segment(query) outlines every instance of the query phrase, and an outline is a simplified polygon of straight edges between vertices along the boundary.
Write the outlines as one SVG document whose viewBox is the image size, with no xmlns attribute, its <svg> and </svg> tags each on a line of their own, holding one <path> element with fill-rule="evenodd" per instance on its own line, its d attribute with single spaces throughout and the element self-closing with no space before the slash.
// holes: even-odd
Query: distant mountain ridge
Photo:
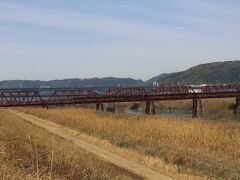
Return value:
<svg viewBox="0 0 240 180">
<path fill-rule="evenodd" d="M 156 81 L 160 83 L 161 84 L 198 84 L 205 83 L 209 84 L 224 83 L 240 83 L 240 60 L 235 60 L 237 61 L 232 61 L 218 62 L 202 64 L 195 66 L 184 71 L 166 74 L 162 74 L 151 79 L 146 82 L 147 85 L 150 85 L 152 81 Z"/>
<path fill-rule="evenodd" d="M 12 80 L 0 81 L 0 89 L 7 88 L 38 88 L 42 86 L 49 86 L 53 88 L 76 87 L 112 87 L 123 86 L 121 87 L 128 86 L 151 86 L 153 81 L 157 81 L 161 84 L 198 84 L 205 83 L 209 84 L 224 83 L 240 83 L 240 60 L 235 61 L 216 62 L 210 63 L 197 65 L 184 71 L 172 73 L 164 73 L 152 78 L 145 82 L 141 79 L 137 80 L 130 78 L 120 78 L 110 77 L 102 78 L 80 79 L 77 78 L 73 79 L 53 80 L 49 81 L 29 80 Z"/>
<path fill-rule="evenodd" d="M 82 79 L 75 78 L 75 79 L 52 80 L 48 81 L 30 80 L 12 80 L 0 81 L 0 87 L 1 89 L 6 88 L 38 88 L 42 86 L 48 86 L 54 88 L 76 87 L 116 87 L 120 85 L 121 86 L 136 86 L 144 83 L 145 82 L 141 80 L 137 80 L 130 78 L 121 78 L 108 77 L 104 78 L 100 78 Z"/>
</svg>

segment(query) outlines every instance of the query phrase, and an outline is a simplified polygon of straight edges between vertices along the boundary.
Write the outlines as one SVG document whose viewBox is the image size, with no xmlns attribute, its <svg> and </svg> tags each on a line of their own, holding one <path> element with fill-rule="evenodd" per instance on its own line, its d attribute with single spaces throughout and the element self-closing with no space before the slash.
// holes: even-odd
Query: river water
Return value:
<svg viewBox="0 0 240 180">
<path fill-rule="evenodd" d="M 191 111 L 187 111 L 171 110 L 156 110 L 156 114 L 157 116 L 172 117 L 192 117 L 192 113 Z M 145 114 L 144 110 L 140 109 L 134 110 L 129 109 L 125 108 L 127 109 L 123 108 L 125 109 L 116 109 L 116 112 L 121 113 L 128 113 L 138 115 L 143 115 Z"/>
</svg>

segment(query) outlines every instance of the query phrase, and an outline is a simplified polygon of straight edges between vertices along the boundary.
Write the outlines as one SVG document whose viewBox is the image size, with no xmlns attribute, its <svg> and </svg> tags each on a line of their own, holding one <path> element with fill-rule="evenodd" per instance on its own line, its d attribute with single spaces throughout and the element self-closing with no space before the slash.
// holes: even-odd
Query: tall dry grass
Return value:
<svg viewBox="0 0 240 180">
<path fill-rule="evenodd" d="M 0 110 L 0 179 L 142 179 L 126 171 L 99 160 L 94 156 L 63 140 L 55 137 L 43 130 L 39 129 L 34 126 L 24 122 L 21 118 L 9 113 L 5 110 Z"/>
<path fill-rule="evenodd" d="M 137 116 L 125 114 L 98 113 L 93 110 L 79 109 L 55 109 L 43 110 L 39 108 L 21 108 L 20 110 L 33 115 L 56 122 L 63 125 L 76 129 L 87 134 L 105 139 L 118 146 L 133 149 L 143 154 L 162 159 L 167 163 L 177 165 L 180 172 L 189 172 L 210 177 L 224 178 L 229 177 L 236 178 L 240 178 L 240 129 L 231 125 L 220 122 L 210 122 L 202 120 L 189 120 L 178 118 L 164 118 L 153 116 Z"/>
</svg>

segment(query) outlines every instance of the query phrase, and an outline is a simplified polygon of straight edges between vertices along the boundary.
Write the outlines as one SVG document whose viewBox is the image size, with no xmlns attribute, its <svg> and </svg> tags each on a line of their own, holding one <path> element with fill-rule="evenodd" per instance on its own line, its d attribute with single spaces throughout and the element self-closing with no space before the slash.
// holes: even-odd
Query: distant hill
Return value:
<svg viewBox="0 0 240 180">
<path fill-rule="evenodd" d="M 0 88 L 38 88 L 42 86 L 49 86 L 53 88 L 72 87 L 115 87 L 119 85 L 122 86 L 133 86 L 142 85 L 144 82 L 141 80 L 137 80 L 129 78 L 123 78 L 105 77 L 107 78 L 102 78 L 82 79 L 73 79 L 55 80 L 49 81 L 29 80 L 14 80 L 0 81 Z"/>
<path fill-rule="evenodd" d="M 102 78 L 80 79 L 73 79 L 53 80 L 49 81 L 29 80 L 14 80 L 0 81 L 0 88 L 38 88 L 42 86 L 49 86 L 53 88 L 72 87 L 117 87 L 118 85 L 123 86 L 151 86 L 152 82 L 155 81 L 159 82 L 161 84 L 192 84 L 209 83 L 207 84 L 214 83 L 240 83 L 240 60 L 234 61 L 217 62 L 198 65 L 184 71 L 172 73 L 165 73 L 158 76 L 152 78 L 145 82 L 141 80 L 137 80 L 129 78 L 118 78 L 110 77 Z"/>
<path fill-rule="evenodd" d="M 232 61 L 218 62 L 203 64 L 190 68 L 185 71 L 167 74 L 162 74 L 151 79 L 146 82 L 147 85 L 150 85 L 152 81 L 157 81 L 161 84 L 178 84 L 176 83 L 185 84 L 190 84 L 211 83 L 240 83 L 240 60 L 235 60 L 237 61 Z"/>
</svg>

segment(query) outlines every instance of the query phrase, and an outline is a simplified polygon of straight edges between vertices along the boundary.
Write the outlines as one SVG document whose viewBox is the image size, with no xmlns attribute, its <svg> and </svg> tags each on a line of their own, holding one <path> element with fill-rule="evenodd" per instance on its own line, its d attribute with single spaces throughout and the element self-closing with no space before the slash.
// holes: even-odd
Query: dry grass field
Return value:
<svg viewBox="0 0 240 180">
<path fill-rule="evenodd" d="M 102 161 L 93 155 L 85 151 L 80 149 L 69 143 L 59 138 L 53 136 L 45 131 L 25 122 L 18 117 L 11 114 L 6 110 L 0 110 L 0 179 L 10 179 L 8 180 L 17 179 L 142 179 L 124 170 Z"/>
<path fill-rule="evenodd" d="M 207 121 L 203 119 L 198 119 L 194 120 L 179 118 L 166 118 L 154 116 L 138 116 L 126 114 L 122 114 L 102 113 L 87 109 L 52 109 L 44 110 L 40 108 L 17 108 L 17 110 L 46 119 L 77 130 L 82 133 L 105 140 L 118 147 L 131 150 L 139 154 L 150 157 L 157 162 L 160 160 L 174 169 L 178 173 L 185 173 L 204 176 L 208 178 L 223 179 L 240 179 L 240 128 L 235 124 Z"/>
</svg>

